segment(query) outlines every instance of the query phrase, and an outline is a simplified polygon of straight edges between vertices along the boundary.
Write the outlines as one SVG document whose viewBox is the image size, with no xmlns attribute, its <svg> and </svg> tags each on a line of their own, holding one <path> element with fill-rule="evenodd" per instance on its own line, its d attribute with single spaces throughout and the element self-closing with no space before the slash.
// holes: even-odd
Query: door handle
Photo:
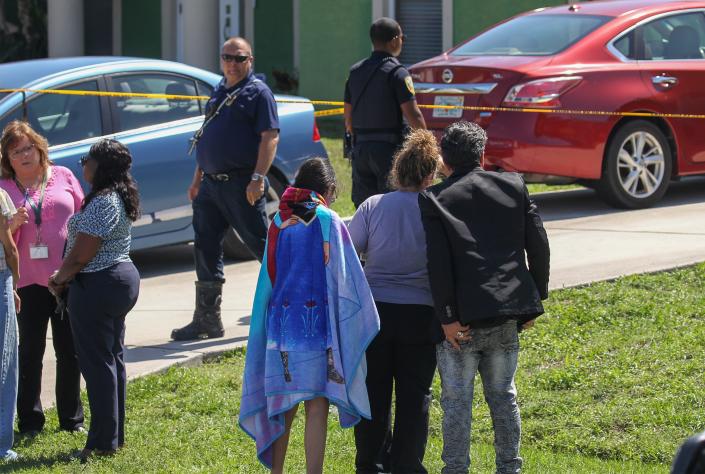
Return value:
<svg viewBox="0 0 705 474">
<path fill-rule="evenodd" d="M 652 82 L 655 86 L 659 86 L 667 89 L 673 87 L 678 83 L 678 79 L 676 77 L 663 75 L 652 76 Z"/>
</svg>

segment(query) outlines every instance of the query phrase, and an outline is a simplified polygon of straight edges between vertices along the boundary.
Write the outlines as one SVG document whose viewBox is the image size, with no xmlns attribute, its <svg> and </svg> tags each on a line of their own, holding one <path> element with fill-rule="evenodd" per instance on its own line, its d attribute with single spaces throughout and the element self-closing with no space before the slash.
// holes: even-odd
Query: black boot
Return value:
<svg viewBox="0 0 705 474">
<path fill-rule="evenodd" d="M 171 339 L 179 341 L 223 337 L 224 331 L 221 319 L 222 282 L 204 282 L 196 281 L 196 307 L 194 313 L 192 322 L 182 328 L 174 329 L 171 334 Z"/>
</svg>

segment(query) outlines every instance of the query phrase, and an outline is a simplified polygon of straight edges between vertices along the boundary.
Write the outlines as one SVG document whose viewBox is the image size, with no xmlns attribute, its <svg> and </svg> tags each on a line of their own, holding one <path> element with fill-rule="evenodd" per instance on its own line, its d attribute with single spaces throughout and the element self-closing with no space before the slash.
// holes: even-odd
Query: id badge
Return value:
<svg viewBox="0 0 705 474">
<path fill-rule="evenodd" d="M 39 243 L 39 244 L 30 245 L 29 249 L 30 251 L 30 259 L 46 259 L 49 257 L 48 252 L 48 245 L 44 244 Z"/>
</svg>

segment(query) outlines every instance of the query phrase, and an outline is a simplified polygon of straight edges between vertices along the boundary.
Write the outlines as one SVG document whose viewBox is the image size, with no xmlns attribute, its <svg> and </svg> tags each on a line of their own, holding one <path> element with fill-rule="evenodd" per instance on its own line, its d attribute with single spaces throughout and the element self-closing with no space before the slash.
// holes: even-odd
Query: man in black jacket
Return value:
<svg viewBox="0 0 705 474">
<path fill-rule="evenodd" d="M 514 381 L 519 349 L 518 330 L 530 327 L 537 316 L 543 313 L 542 300 L 548 297 L 549 261 L 548 240 L 540 217 L 519 174 L 484 171 L 480 166 L 487 135 L 477 124 L 462 121 L 448 126 L 441 141 L 442 156 L 449 175 L 445 181 L 430 188 L 418 197 L 426 236 L 429 276 L 436 313 L 442 324 L 446 340 L 437 346 L 438 367 L 442 380 L 443 438 L 444 474 L 467 473 L 470 465 L 469 451 L 471 424 L 471 412 L 475 374 L 479 371 L 495 429 L 496 468 L 498 473 L 520 472 L 522 460 L 519 456 L 520 420 Z"/>
</svg>

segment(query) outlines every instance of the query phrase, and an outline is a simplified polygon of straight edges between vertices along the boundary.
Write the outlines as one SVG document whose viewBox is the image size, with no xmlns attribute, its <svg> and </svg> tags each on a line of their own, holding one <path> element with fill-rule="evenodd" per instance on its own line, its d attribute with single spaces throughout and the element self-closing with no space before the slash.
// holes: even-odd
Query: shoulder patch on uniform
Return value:
<svg viewBox="0 0 705 474">
<path fill-rule="evenodd" d="M 411 76 L 407 76 L 404 80 L 406 86 L 410 93 L 415 95 L 414 85 L 413 84 L 413 80 Z"/>
</svg>

